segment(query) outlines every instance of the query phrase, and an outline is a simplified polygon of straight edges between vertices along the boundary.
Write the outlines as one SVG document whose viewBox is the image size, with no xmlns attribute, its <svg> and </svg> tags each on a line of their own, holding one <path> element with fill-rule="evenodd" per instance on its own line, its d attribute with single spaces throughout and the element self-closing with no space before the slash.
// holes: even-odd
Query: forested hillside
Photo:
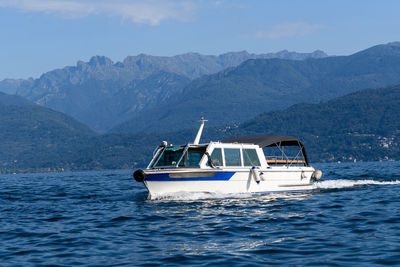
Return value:
<svg viewBox="0 0 400 267">
<path fill-rule="evenodd" d="M 298 104 L 284 110 L 271 112 L 262 114 L 251 120 L 239 125 L 239 127 L 226 131 L 227 135 L 233 136 L 273 134 L 293 135 L 305 140 L 309 152 L 313 161 L 360 160 L 375 160 L 400 159 L 400 122 L 399 118 L 400 106 L 400 86 L 385 88 L 364 90 L 320 104 Z"/>
<path fill-rule="evenodd" d="M 11 172 L 19 170 L 31 171 L 44 170 L 51 168 L 60 169 L 74 163 L 77 159 L 73 156 L 72 152 L 76 151 L 81 145 L 96 134 L 86 126 L 66 115 L 40 106 L 18 96 L 13 96 L 0 93 L 0 172 Z"/>
<path fill-rule="evenodd" d="M 398 117 L 400 110 L 400 85 L 392 87 L 362 90 L 339 98 L 317 104 L 297 104 L 286 109 L 265 113 L 243 123 L 213 127 L 209 126 L 210 118 L 205 127 L 201 141 L 219 141 L 234 137 L 254 135 L 278 134 L 295 136 L 305 141 L 307 151 L 311 162 L 342 161 L 400 160 L 400 121 Z M 103 135 L 95 145 L 87 151 L 96 151 L 100 153 L 92 153 L 92 159 L 96 159 L 100 162 L 112 164 L 126 168 L 130 166 L 143 166 L 147 164 L 155 147 L 165 140 L 174 144 L 184 144 L 188 142 L 193 142 L 199 123 L 198 120 L 195 128 L 166 133 L 159 132 L 118 135 Z"/>
<path fill-rule="evenodd" d="M 207 123 L 201 142 L 224 140 L 228 138 L 242 136 L 272 134 L 292 135 L 304 140 L 311 162 L 332 161 L 343 161 L 400 160 L 400 121 L 398 117 L 400 110 L 400 86 L 363 90 L 339 98 L 317 104 L 297 104 L 286 109 L 265 113 L 243 123 L 214 127 L 210 127 Z M 193 141 L 198 128 L 165 133 L 160 132 L 150 133 L 96 135 L 85 126 L 63 114 L 41 107 L 19 97 L 0 94 L 0 130 L 2 141 L 0 148 L 0 172 L 63 170 L 84 170 L 130 168 L 143 167 L 150 160 L 153 149 L 164 140 L 174 144 L 183 144 Z"/>
</svg>

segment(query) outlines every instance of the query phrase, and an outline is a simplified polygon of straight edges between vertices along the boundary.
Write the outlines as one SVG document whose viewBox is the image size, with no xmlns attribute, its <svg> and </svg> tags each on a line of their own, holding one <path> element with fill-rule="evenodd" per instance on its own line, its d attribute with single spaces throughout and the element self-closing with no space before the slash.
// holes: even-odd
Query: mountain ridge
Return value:
<svg viewBox="0 0 400 267">
<path fill-rule="evenodd" d="M 137 56 L 128 56 L 121 62 L 115 62 L 104 56 L 94 56 L 88 62 L 78 61 L 76 66 L 69 66 L 44 73 L 38 79 L 18 80 L 7 79 L 0 82 L 0 90 L 9 93 L 16 93 L 36 103 L 73 116 L 98 131 L 104 131 L 109 129 L 116 123 L 120 123 L 119 118 L 129 115 L 122 113 L 110 118 L 110 114 L 104 113 L 105 110 L 109 110 L 118 102 L 124 102 L 120 97 L 122 90 L 126 92 L 132 82 L 148 79 L 152 75 L 162 72 L 169 73 L 170 77 L 177 77 L 177 83 L 185 79 L 192 80 L 201 76 L 217 72 L 225 68 L 235 66 L 250 58 L 265 58 L 278 57 L 302 60 L 308 57 L 323 57 L 327 55 L 320 50 L 312 53 L 300 53 L 285 51 L 281 51 L 277 53 L 261 54 L 251 54 L 245 51 L 226 53 L 218 56 L 204 55 L 197 53 L 190 53 L 169 57 L 160 57 L 141 54 Z M 152 95 L 157 94 L 157 86 L 153 85 L 154 91 L 147 90 L 147 97 L 152 98 Z M 130 104 L 125 102 L 125 110 L 133 108 Z M 146 106 L 148 102 L 138 103 L 132 105 Z M 101 107 L 97 109 L 97 103 L 105 104 L 106 108 Z M 186 81 L 181 83 L 186 86 Z M 133 93 L 128 97 L 133 98 Z M 106 122 L 103 118 L 109 118 Z"/>
<path fill-rule="evenodd" d="M 170 130 L 194 127 L 197 119 L 202 116 L 214 119 L 211 125 L 238 123 L 260 113 L 276 109 L 281 109 L 300 102 L 315 102 L 323 101 L 362 89 L 388 86 L 400 83 L 400 46 L 396 44 L 379 45 L 354 54 L 349 56 L 329 57 L 317 59 L 309 59 L 298 61 L 279 59 L 250 59 L 236 67 L 226 69 L 218 73 L 198 78 L 185 87 L 181 94 L 158 106 L 148 110 L 140 112 L 133 118 L 113 128 L 110 132 L 134 132 L 145 131 L 155 132 L 158 128 Z M 381 50 L 390 51 L 390 53 L 380 53 Z"/>
</svg>

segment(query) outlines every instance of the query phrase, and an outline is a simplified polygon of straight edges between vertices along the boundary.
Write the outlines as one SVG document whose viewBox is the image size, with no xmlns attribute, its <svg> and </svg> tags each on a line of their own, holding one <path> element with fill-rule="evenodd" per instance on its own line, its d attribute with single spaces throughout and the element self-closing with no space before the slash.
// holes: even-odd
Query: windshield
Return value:
<svg viewBox="0 0 400 267">
<path fill-rule="evenodd" d="M 154 168 L 159 167 L 168 167 L 175 166 L 179 163 L 178 167 L 198 167 L 199 163 L 205 152 L 206 147 L 189 147 L 184 156 L 182 156 L 185 150 L 185 146 L 171 146 L 165 148 L 160 155 L 156 160 L 152 167 Z"/>
<path fill-rule="evenodd" d="M 169 146 L 171 147 L 166 147 L 155 162 L 156 163 L 152 166 L 155 167 L 175 166 L 181 157 L 184 150 L 184 147 L 180 146 Z"/>
</svg>

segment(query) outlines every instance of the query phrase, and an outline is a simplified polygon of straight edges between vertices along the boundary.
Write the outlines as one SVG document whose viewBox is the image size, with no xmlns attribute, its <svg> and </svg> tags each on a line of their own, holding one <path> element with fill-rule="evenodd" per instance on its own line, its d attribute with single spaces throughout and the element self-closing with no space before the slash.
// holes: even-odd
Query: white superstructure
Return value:
<svg viewBox="0 0 400 267">
<path fill-rule="evenodd" d="M 181 146 L 168 146 L 165 141 L 157 148 L 151 161 L 146 170 L 135 170 L 134 177 L 136 181 L 143 182 L 150 194 L 149 198 L 183 192 L 238 193 L 263 193 L 285 191 L 297 191 L 312 190 L 312 181 L 321 178 L 321 172 L 309 166 L 303 143 L 293 137 L 272 135 L 248 137 L 227 140 L 222 142 L 212 142 L 205 144 L 199 144 L 201 133 L 204 123 L 203 119 L 194 143 Z M 279 155 L 264 155 L 263 148 L 271 148 L 279 152 Z M 286 148 L 292 149 L 296 147 L 294 156 L 289 157 L 286 152 Z"/>
</svg>

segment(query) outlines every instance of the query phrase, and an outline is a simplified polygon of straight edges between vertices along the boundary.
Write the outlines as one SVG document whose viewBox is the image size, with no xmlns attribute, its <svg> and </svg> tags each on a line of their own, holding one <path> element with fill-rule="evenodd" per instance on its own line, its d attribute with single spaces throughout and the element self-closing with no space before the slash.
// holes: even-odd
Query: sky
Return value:
<svg viewBox="0 0 400 267">
<path fill-rule="evenodd" d="M 38 78 L 42 73 L 58 68 L 75 65 L 78 60 L 88 61 L 92 56 L 99 55 L 107 56 L 115 62 L 122 61 L 125 57 L 142 53 L 159 56 L 169 56 L 191 52 L 216 55 L 232 51 L 247 51 L 251 53 L 266 53 L 286 50 L 300 52 L 311 52 L 318 49 L 332 55 L 348 55 L 372 46 L 400 40 L 400 1 L 394 0 L 375 1 L 365 0 L 301 0 L 197 0 L 65 0 L 0 0 L 0 80 L 7 78 Z"/>
</svg>

